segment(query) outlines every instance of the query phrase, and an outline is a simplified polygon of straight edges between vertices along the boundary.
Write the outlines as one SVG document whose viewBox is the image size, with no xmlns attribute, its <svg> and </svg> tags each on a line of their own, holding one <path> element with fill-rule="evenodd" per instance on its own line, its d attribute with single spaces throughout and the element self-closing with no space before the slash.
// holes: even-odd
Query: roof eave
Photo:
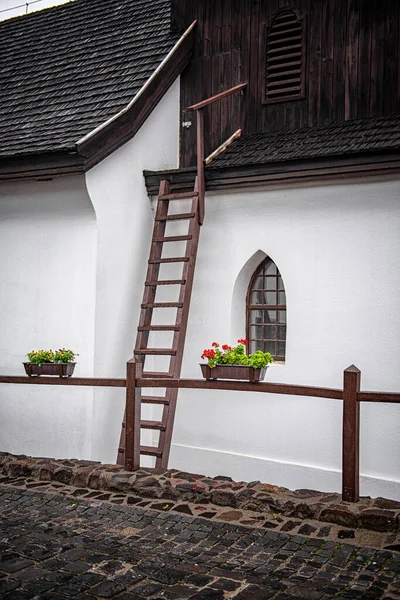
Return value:
<svg viewBox="0 0 400 600">
<path fill-rule="evenodd" d="M 323 182 L 329 180 L 340 180 L 357 177 L 386 176 L 400 173 L 400 151 L 387 150 L 374 153 L 340 155 L 289 161 L 230 167 L 209 167 L 205 169 L 206 183 L 206 191 L 228 190 L 269 185 L 295 184 L 311 182 Z M 196 173 L 196 168 L 190 168 L 165 171 L 144 171 L 147 190 L 150 195 L 157 195 L 160 181 L 164 179 L 170 180 L 172 192 L 184 191 L 192 189 Z"/>
<path fill-rule="evenodd" d="M 0 181 L 14 181 L 24 179 L 31 179 L 42 180 L 49 179 L 58 176 L 85 172 L 85 159 L 75 151 L 58 151 L 56 152 L 47 152 L 25 155 L 20 155 L 2 158 L 0 160 Z"/>
</svg>

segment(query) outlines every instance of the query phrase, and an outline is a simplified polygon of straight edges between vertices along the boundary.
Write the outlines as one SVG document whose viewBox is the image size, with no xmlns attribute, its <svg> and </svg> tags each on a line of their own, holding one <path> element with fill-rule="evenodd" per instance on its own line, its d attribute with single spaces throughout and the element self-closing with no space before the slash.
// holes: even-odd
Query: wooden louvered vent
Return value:
<svg viewBox="0 0 400 600">
<path fill-rule="evenodd" d="M 305 20 L 301 19 L 292 11 L 285 11 L 276 16 L 271 26 L 267 31 L 267 50 L 265 102 L 269 103 L 285 101 L 304 97 L 304 36 Z"/>
</svg>

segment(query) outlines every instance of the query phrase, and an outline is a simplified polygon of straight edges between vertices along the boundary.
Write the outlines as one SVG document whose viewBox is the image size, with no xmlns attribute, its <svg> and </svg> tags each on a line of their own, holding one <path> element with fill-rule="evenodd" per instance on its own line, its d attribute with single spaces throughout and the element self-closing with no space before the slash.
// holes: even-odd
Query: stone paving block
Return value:
<svg viewBox="0 0 400 600">
<path fill-rule="evenodd" d="M 26 600 L 31 599 L 33 595 L 32 592 L 25 590 L 13 590 L 13 591 L 7 594 L 2 597 L 2 600 Z"/>
<path fill-rule="evenodd" d="M 110 580 L 103 581 L 93 587 L 89 588 L 89 593 L 95 596 L 99 596 L 101 598 L 112 598 L 118 594 L 126 589 L 126 585 L 120 581 L 116 579 Z"/>
<path fill-rule="evenodd" d="M 135 587 L 132 591 L 141 597 L 145 597 L 146 598 L 162 592 L 164 586 L 159 583 L 153 582 L 147 582 L 139 585 Z"/>
<path fill-rule="evenodd" d="M 18 557 L 13 559 L 4 561 L 5 562 L 0 562 L 0 570 L 4 571 L 8 573 L 14 573 L 23 569 L 33 564 L 33 561 Z"/>
<path fill-rule="evenodd" d="M 0 596 L 7 593 L 12 591 L 20 587 L 20 581 L 18 580 L 10 580 L 6 581 L 0 581 Z"/>
<path fill-rule="evenodd" d="M 191 600 L 223 600 L 224 598 L 224 592 L 220 590 L 216 590 L 209 588 L 204 588 L 204 589 L 192 596 Z"/>
<path fill-rule="evenodd" d="M 235 600 L 267 600 L 275 595 L 276 595 L 276 590 L 270 588 L 264 587 L 254 586 L 256 585 L 250 585 L 236 595 L 234 596 Z"/>
</svg>

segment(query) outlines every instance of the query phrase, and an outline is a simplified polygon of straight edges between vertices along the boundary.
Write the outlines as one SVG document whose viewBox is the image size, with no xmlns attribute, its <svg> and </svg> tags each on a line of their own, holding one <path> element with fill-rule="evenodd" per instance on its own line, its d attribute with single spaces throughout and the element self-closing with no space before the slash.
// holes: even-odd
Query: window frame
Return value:
<svg viewBox="0 0 400 600">
<path fill-rule="evenodd" d="M 278 342 L 285 342 L 285 352 L 283 356 L 276 353 L 271 353 L 275 361 L 280 363 L 284 363 L 286 359 L 287 324 L 287 309 L 286 292 L 285 287 L 281 273 L 276 264 L 268 255 L 258 266 L 253 273 L 250 279 L 247 291 L 246 300 L 246 338 L 248 341 L 248 351 L 250 354 L 251 336 L 251 322 L 250 315 L 252 310 L 267 310 L 284 311 L 286 316 L 285 323 L 279 324 L 277 319 L 275 324 L 276 330 L 276 335 L 274 340 L 271 338 L 265 341 L 275 341 L 275 349 L 278 350 Z M 284 291 L 285 295 L 285 305 L 277 304 L 273 305 L 265 304 L 255 304 L 251 303 L 251 293 L 258 290 L 254 286 L 255 281 L 264 271 L 268 263 L 272 263 L 276 269 L 276 274 L 271 277 L 276 277 L 277 285 L 275 289 L 270 291 L 278 292 L 279 291 Z M 285 326 L 285 335 L 284 339 L 279 339 L 278 333 L 279 329 L 279 326 Z M 278 277 L 281 278 L 283 289 L 278 287 Z"/>
<path fill-rule="evenodd" d="M 279 10 L 264 27 L 264 34 L 263 39 L 264 43 L 263 54 L 263 81 L 262 104 L 268 105 L 303 99 L 305 98 L 307 67 L 307 19 L 306 15 L 301 14 L 297 9 L 286 7 Z M 267 58 L 269 30 L 273 27 L 275 19 L 286 12 L 290 12 L 295 15 L 301 27 L 302 42 L 301 46 L 302 50 L 300 72 L 300 92 L 287 96 L 278 96 L 275 98 L 271 98 L 267 96 L 267 89 L 268 75 L 267 71 L 268 67 L 268 56 Z"/>
</svg>

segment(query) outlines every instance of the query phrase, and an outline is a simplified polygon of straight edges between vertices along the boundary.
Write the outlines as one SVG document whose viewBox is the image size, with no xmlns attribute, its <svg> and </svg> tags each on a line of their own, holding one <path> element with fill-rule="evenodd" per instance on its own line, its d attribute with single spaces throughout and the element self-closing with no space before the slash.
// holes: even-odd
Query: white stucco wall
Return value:
<svg viewBox="0 0 400 600">
<path fill-rule="evenodd" d="M 58 178 L 50 181 L 7 183 L 0 185 L 0 356 L 1 374 L 24 375 L 22 362 L 27 360 L 26 354 L 33 349 L 68 347 L 79 353 L 76 375 L 89 376 L 93 374 L 96 240 L 95 215 L 87 193 L 83 176 Z M 0 384 L 0 447 L 2 451 L 47 456 L 89 458 L 91 445 L 91 432 L 92 390 L 88 388 L 18 385 Z"/>
<path fill-rule="evenodd" d="M 11 183 L 0 185 L 0 278 L 0 362 L 2 374 L 22 374 L 22 362 L 29 350 L 41 348 L 70 347 L 79 353 L 76 376 L 124 377 L 126 362 L 132 356 L 145 277 L 154 216 L 144 183 L 143 169 L 159 169 L 176 168 L 178 159 L 179 81 L 176 81 L 133 139 L 83 176 L 58 178 L 51 181 Z M 115 463 L 125 400 L 125 389 L 117 389 L 0 385 L 0 447 L 2 451 L 35 455 L 92 459 Z M 151 432 L 143 441 L 151 444 Z"/>
<path fill-rule="evenodd" d="M 199 377 L 200 354 L 215 340 L 230 344 L 245 335 L 245 297 L 250 276 L 266 253 L 274 260 L 281 272 L 286 289 L 288 312 L 287 358 L 284 364 L 274 364 L 267 373 L 267 381 L 333 387 L 342 387 L 343 370 L 353 363 L 362 370 L 362 390 L 400 391 L 399 357 L 400 343 L 400 232 L 399 181 L 350 180 L 339 184 L 245 190 L 235 193 L 206 193 L 206 222 L 202 228 L 183 368 L 183 377 Z M 342 402 L 333 400 L 284 396 L 181 390 L 179 398 L 170 465 L 211 475 L 222 474 L 245 480 L 257 479 L 289 487 L 340 490 Z M 361 490 L 363 494 L 400 498 L 400 413 L 398 404 L 363 404 L 361 408 Z"/>
<path fill-rule="evenodd" d="M 178 79 L 164 97 L 132 140 L 88 172 L 86 176 L 87 188 L 96 213 L 98 232 L 97 263 L 95 363 L 95 374 L 100 377 L 125 377 L 126 361 L 132 357 L 147 266 L 154 216 L 146 190 L 143 174 L 144 168 L 157 170 L 176 168 L 178 160 L 179 84 Z M 96 388 L 94 394 L 92 459 L 115 463 L 122 422 L 125 398 L 125 390 Z M 151 432 L 144 436 L 144 442 L 151 444 Z"/>
</svg>

